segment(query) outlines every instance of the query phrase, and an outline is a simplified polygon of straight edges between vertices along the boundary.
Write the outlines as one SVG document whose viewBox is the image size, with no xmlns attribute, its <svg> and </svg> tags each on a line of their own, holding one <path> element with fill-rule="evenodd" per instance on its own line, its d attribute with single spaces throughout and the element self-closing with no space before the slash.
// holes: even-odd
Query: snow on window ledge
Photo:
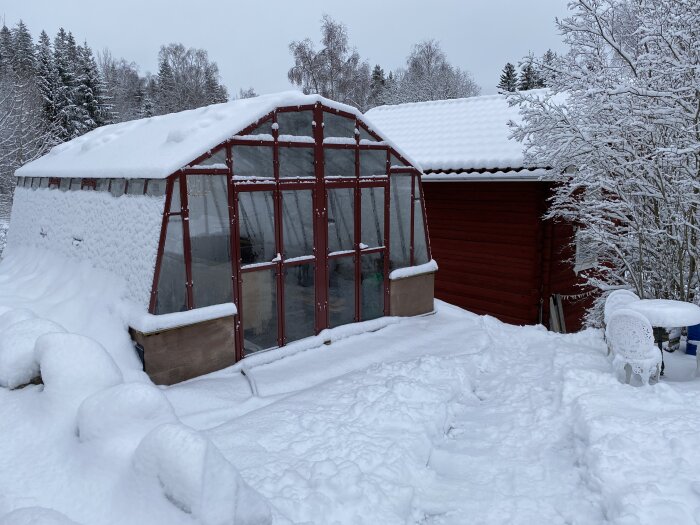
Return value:
<svg viewBox="0 0 700 525">
<path fill-rule="evenodd" d="M 436 260 L 432 260 L 421 265 L 414 266 L 396 269 L 389 274 L 389 280 L 396 280 L 435 272 L 439 269 Z"/>
<path fill-rule="evenodd" d="M 144 312 L 134 313 L 130 316 L 129 323 L 130 327 L 142 333 L 151 333 L 175 328 L 199 323 L 237 314 L 237 309 L 234 303 L 224 303 L 222 304 L 193 309 L 187 311 L 156 315 Z"/>
</svg>

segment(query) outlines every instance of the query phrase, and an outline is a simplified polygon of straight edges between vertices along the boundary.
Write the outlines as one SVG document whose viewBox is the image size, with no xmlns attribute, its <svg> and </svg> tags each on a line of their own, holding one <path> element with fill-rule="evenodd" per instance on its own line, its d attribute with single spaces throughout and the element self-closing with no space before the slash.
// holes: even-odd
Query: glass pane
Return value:
<svg viewBox="0 0 700 525">
<path fill-rule="evenodd" d="M 190 238 L 191 242 L 192 271 L 194 306 L 198 308 L 232 301 L 232 272 L 230 246 L 230 236 L 227 185 L 227 175 L 187 175 Z"/>
<path fill-rule="evenodd" d="M 303 264 L 294 266 L 285 267 L 284 271 L 285 301 L 285 319 L 286 343 L 306 337 L 314 335 L 315 331 L 315 299 L 314 276 L 314 264 Z"/>
<path fill-rule="evenodd" d="M 258 191 L 256 192 L 240 192 L 239 197 L 239 211 L 240 245 L 242 265 L 246 265 L 272 261 L 276 256 L 273 196 L 271 191 Z"/>
<path fill-rule="evenodd" d="M 386 175 L 386 170 L 387 150 L 360 150 L 360 176 Z"/>
<path fill-rule="evenodd" d="M 112 179 L 111 181 L 110 192 L 113 196 L 118 197 L 124 194 L 125 189 L 126 181 L 125 179 Z"/>
<path fill-rule="evenodd" d="M 329 311 L 330 327 L 335 327 L 341 325 L 350 323 L 354 321 L 355 297 L 355 270 L 354 257 L 341 257 L 328 260 L 329 278 Z"/>
<path fill-rule="evenodd" d="M 145 179 L 129 179 L 127 189 L 127 194 L 132 195 L 141 195 L 144 193 L 145 185 Z"/>
<path fill-rule="evenodd" d="M 313 138 L 313 126 L 312 128 L 313 115 L 312 111 L 306 111 L 279 112 L 277 115 L 277 121 L 279 128 L 279 134 L 283 135 L 308 136 Z"/>
<path fill-rule="evenodd" d="M 362 127 L 360 125 L 359 129 L 360 133 L 360 140 L 376 142 L 376 139 L 370 134 Z"/>
<path fill-rule="evenodd" d="M 354 192 L 353 188 L 335 188 L 327 190 L 328 198 L 328 249 L 329 253 L 354 249 Z"/>
<path fill-rule="evenodd" d="M 324 128 L 324 138 L 333 137 L 355 138 L 355 119 L 350 119 L 328 112 L 324 112 L 323 116 Z"/>
<path fill-rule="evenodd" d="M 178 177 L 176 177 L 173 183 L 172 187 L 172 191 L 171 204 L 170 211 L 173 213 L 177 213 L 181 212 L 180 189 L 180 182 Z"/>
<path fill-rule="evenodd" d="M 270 118 L 259 125 L 254 129 L 247 134 L 250 135 L 267 135 L 272 136 L 272 119 Z"/>
<path fill-rule="evenodd" d="M 311 190 L 300 190 L 296 191 L 284 190 L 282 194 L 283 232 L 284 254 L 285 259 L 314 254 L 313 201 L 313 194 Z"/>
<path fill-rule="evenodd" d="M 412 178 L 410 175 L 391 175 L 390 216 L 390 269 L 405 267 L 410 265 L 410 211 L 411 201 L 410 197 Z"/>
<path fill-rule="evenodd" d="M 60 181 L 59 189 L 63 191 L 67 191 L 70 187 L 71 181 L 71 179 L 66 178 L 62 178 Z M 26 187 L 26 182 L 27 178 L 25 178 L 25 185 Z"/>
<path fill-rule="evenodd" d="M 273 161 L 273 148 L 270 146 L 233 146 L 233 170 L 234 176 L 243 177 L 251 177 L 274 178 Z"/>
<path fill-rule="evenodd" d="M 81 189 L 82 179 L 80 178 L 72 178 L 71 181 L 70 186 L 70 190 L 72 191 L 76 191 Z M 33 181 L 32 186 L 33 187 L 35 187 Z"/>
<path fill-rule="evenodd" d="M 423 209 L 421 204 L 419 179 L 415 176 L 415 190 L 414 194 L 416 198 L 414 200 L 414 265 L 420 265 L 428 262 L 428 255 L 425 231 L 425 223 L 423 215 Z"/>
<path fill-rule="evenodd" d="M 384 315 L 384 256 L 382 252 L 378 252 L 361 256 L 361 294 L 362 298 L 361 309 L 361 320 L 375 319 Z"/>
<path fill-rule="evenodd" d="M 166 183 L 166 179 L 149 179 L 148 181 L 146 193 L 150 196 L 163 196 L 165 193 Z"/>
<path fill-rule="evenodd" d="M 168 221 L 162 261 L 157 291 L 156 314 L 162 314 L 183 311 L 187 309 L 186 300 L 186 278 L 183 251 L 182 220 L 180 216 L 171 216 Z"/>
<path fill-rule="evenodd" d="M 384 245 L 384 188 L 378 187 L 367 187 L 362 188 L 361 203 L 361 232 L 362 230 L 361 242 L 369 247 L 378 247 Z"/>
<path fill-rule="evenodd" d="M 342 149 L 324 148 L 325 177 L 355 177 L 355 149 Z"/>
<path fill-rule="evenodd" d="M 96 190 L 99 191 L 108 191 L 109 185 L 109 179 L 101 178 L 102 179 L 97 179 L 96 184 Z"/>
<path fill-rule="evenodd" d="M 391 154 L 390 159 L 390 166 L 393 167 L 404 167 L 407 165 L 406 164 L 393 154 Z"/>
<path fill-rule="evenodd" d="M 315 177 L 314 157 L 314 149 L 303 147 L 279 147 L 280 177 L 286 178 Z"/>
<path fill-rule="evenodd" d="M 40 188 L 48 188 L 49 179 L 47 177 L 43 177 L 40 181 Z"/>
<path fill-rule="evenodd" d="M 277 332 L 278 328 L 277 315 L 277 299 L 275 270 L 261 270 L 252 272 L 246 272 L 241 275 L 242 289 L 241 307 L 244 336 L 244 354 L 247 355 L 258 351 L 277 346 Z"/>
<path fill-rule="evenodd" d="M 228 167 L 226 163 L 226 148 L 221 148 L 209 157 L 196 165 L 201 166 L 205 166 L 218 168 L 222 168 L 226 169 Z"/>
<path fill-rule="evenodd" d="M 16 182 L 16 186 L 18 187 L 22 187 L 24 183 L 24 177 L 18 177 Z"/>
<path fill-rule="evenodd" d="M 33 189 L 37 189 L 39 186 L 40 182 L 40 178 L 36 177 L 33 177 L 31 180 L 31 188 Z M 80 179 L 76 179 L 79 181 L 80 181 Z"/>
</svg>

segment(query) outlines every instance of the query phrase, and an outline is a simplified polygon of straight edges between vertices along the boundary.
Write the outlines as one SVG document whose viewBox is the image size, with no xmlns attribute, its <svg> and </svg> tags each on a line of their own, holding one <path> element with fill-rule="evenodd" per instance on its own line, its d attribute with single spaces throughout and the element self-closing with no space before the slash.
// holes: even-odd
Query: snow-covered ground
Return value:
<svg viewBox="0 0 700 525">
<path fill-rule="evenodd" d="M 168 388 L 155 388 L 135 369 L 117 306 L 118 287 L 105 285 L 86 297 L 84 279 L 98 278 L 87 269 L 56 284 L 53 265 L 38 259 L 31 266 L 7 259 L 0 264 L 0 372 L 14 345 L 24 348 L 22 361 L 41 368 L 45 385 L 12 390 L 0 387 L 0 524 L 226 524 L 239 523 L 372 524 L 556 523 L 679 524 L 700 523 L 700 455 L 696 451 L 700 420 L 700 379 L 695 378 L 695 357 L 667 353 L 667 375 L 658 385 L 642 388 L 622 385 L 614 378 L 599 331 L 557 336 L 539 327 L 514 327 L 438 302 L 436 315 L 369 324 L 375 331 L 352 335 L 353 330 L 335 330 L 332 345 L 302 344 L 279 360 L 259 359 L 259 365 L 229 369 Z M 48 322 L 58 323 L 65 332 L 42 335 Z M 23 337 L 37 339 L 35 351 L 27 350 Z"/>
</svg>

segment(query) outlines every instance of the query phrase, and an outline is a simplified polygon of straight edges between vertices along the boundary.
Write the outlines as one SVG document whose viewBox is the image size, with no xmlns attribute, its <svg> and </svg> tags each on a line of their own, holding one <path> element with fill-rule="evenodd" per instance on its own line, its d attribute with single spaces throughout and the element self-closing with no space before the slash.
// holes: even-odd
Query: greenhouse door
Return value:
<svg viewBox="0 0 700 525">
<path fill-rule="evenodd" d="M 328 183 L 327 188 L 327 235 L 328 305 L 327 326 L 334 327 L 352 322 L 368 320 L 384 315 L 385 296 L 384 273 L 386 251 L 384 235 L 385 227 L 385 182 L 367 181 L 348 183 Z"/>
</svg>

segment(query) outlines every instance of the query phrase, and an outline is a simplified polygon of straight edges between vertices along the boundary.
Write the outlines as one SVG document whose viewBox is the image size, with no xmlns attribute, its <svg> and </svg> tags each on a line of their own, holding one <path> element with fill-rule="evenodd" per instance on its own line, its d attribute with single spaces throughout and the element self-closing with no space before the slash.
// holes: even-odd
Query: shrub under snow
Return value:
<svg viewBox="0 0 700 525">
<path fill-rule="evenodd" d="M 99 391 L 121 383 L 123 379 L 120 369 L 102 346 L 96 341 L 90 338 L 76 334 L 64 333 L 47 333 L 36 340 L 35 354 L 38 360 L 44 385 L 44 392 L 56 396 L 78 397 L 83 399 Z"/>
<path fill-rule="evenodd" d="M 4 322 L 10 325 L 4 330 L 0 331 L 0 386 L 14 388 L 27 383 L 39 375 L 39 365 L 35 352 L 35 344 L 38 338 L 46 334 L 65 332 L 63 327 L 49 320 L 38 318 L 25 318 L 30 314 L 20 311 L 9 311 L 0 317 L 0 323 Z M 13 318 L 16 321 L 22 317 L 26 319 L 12 323 Z"/>
<path fill-rule="evenodd" d="M 266 501 L 243 481 L 238 472 L 209 440 L 200 433 L 180 424 L 165 424 L 155 429 L 144 438 L 135 453 L 134 464 L 137 471 L 156 478 L 163 488 L 166 497 L 182 510 L 191 514 L 204 525 L 263 525 L 271 523 L 271 511 Z"/>
<path fill-rule="evenodd" d="M 142 383 L 125 383 L 103 390 L 85 399 L 78 411 L 78 434 L 81 441 L 85 442 L 100 439 L 108 440 L 115 438 L 131 440 L 135 448 L 143 437 L 159 425 L 177 421 L 173 408 L 163 393 L 153 385 Z"/>
<path fill-rule="evenodd" d="M 0 525 L 78 525 L 74 522 L 61 513 L 54 510 L 41 507 L 26 507 L 18 509 L 0 517 Z"/>
</svg>

